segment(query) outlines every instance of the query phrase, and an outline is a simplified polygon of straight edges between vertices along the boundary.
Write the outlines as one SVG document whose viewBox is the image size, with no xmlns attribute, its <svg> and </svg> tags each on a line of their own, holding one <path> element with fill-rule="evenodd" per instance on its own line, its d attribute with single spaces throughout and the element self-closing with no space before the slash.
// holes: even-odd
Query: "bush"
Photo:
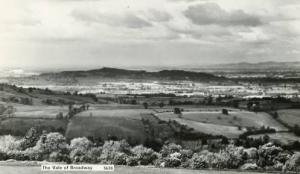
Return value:
<svg viewBox="0 0 300 174">
<path fill-rule="evenodd" d="M 137 157 L 128 157 L 126 160 L 126 164 L 129 166 L 137 166 L 139 162 L 139 161 Z"/>
<path fill-rule="evenodd" d="M 208 164 L 207 163 L 204 159 L 204 156 L 202 154 L 196 153 L 195 153 L 191 159 L 190 162 L 191 168 L 196 169 L 203 169 L 208 168 Z"/>
<path fill-rule="evenodd" d="M 101 162 L 101 158 L 100 157 L 102 153 L 102 147 L 94 147 L 90 149 L 87 153 L 88 158 L 90 161 L 88 162 L 93 163 L 97 163 Z"/>
<path fill-rule="evenodd" d="M 27 148 L 24 152 L 28 158 L 28 160 L 35 161 L 40 161 L 44 160 L 43 157 L 43 156 L 42 152 L 35 148 Z"/>
<path fill-rule="evenodd" d="M 40 137 L 40 136 L 35 128 L 30 128 L 27 132 L 25 136 L 20 141 L 20 149 L 23 150 L 24 150 L 31 147 L 35 146 Z"/>
<path fill-rule="evenodd" d="M 283 167 L 283 171 L 286 172 L 284 171 L 289 171 L 300 172 L 300 153 L 298 152 L 296 153 L 288 160 L 287 161 Z"/>
<path fill-rule="evenodd" d="M 115 156 L 119 153 L 122 152 L 126 154 L 130 154 L 130 147 L 128 143 L 124 140 L 120 140 L 122 141 L 105 141 L 105 142 L 102 148 L 102 153 L 100 157 L 101 161 L 105 163 L 110 163 L 115 160 Z"/>
<path fill-rule="evenodd" d="M 10 135 L 6 135 L 1 137 L 0 138 L 0 151 L 6 153 L 10 151 L 12 151 L 20 149 L 20 141 L 18 140 L 14 137 Z"/>
<path fill-rule="evenodd" d="M 273 166 L 274 165 L 276 161 L 275 159 L 279 153 L 283 151 L 283 149 L 272 144 L 271 142 L 260 147 L 258 150 L 259 159 L 257 164 L 261 167 L 269 166 Z"/>
<path fill-rule="evenodd" d="M 84 137 L 85 138 L 76 138 L 71 140 L 70 145 L 70 157 L 71 161 L 76 162 L 87 162 L 89 161 L 88 152 L 91 148 L 92 144 L 92 142 L 88 140 L 88 139 Z"/>
<path fill-rule="evenodd" d="M 36 145 L 36 146 L 33 147 L 34 151 L 36 151 L 42 155 L 43 155 L 43 159 L 46 159 L 51 153 L 56 152 L 63 154 L 69 154 L 68 143 L 67 145 L 66 140 L 64 136 L 59 133 L 55 132 L 56 133 L 52 133 L 46 134 L 41 136 Z"/>
<path fill-rule="evenodd" d="M 144 147 L 145 146 L 140 145 L 138 146 L 137 146 L 131 149 L 131 153 L 137 158 L 138 162 L 140 165 L 144 165 L 153 164 L 153 161 L 158 158 L 157 157 L 156 153 L 152 150 L 152 149 Z"/>
<path fill-rule="evenodd" d="M 257 170 L 260 168 L 256 165 L 258 164 L 252 163 L 246 163 L 239 168 L 242 170 Z"/>
<path fill-rule="evenodd" d="M 164 145 L 161 150 L 160 152 L 162 155 L 162 157 L 166 157 L 173 153 L 177 152 L 181 152 L 179 151 L 182 150 L 182 147 L 179 145 L 173 143 L 169 143 L 171 144 Z"/>
<path fill-rule="evenodd" d="M 114 156 L 114 158 L 112 162 L 114 163 L 112 164 L 119 165 L 126 165 L 127 161 L 126 163 L 128 156 L 128 155 L 122 152 L 117 152 Z"/>
<path fill-rule="evenodd" d="M 174 156 L 170 156 L 172 157 L 169 157 L 164 160 L 165 164 L 164 163 L 165 167 L 179 167 L 181 164 L 181 160 L 178 158 Z"/>
<path fill-rule="evenodd" d="M 59 152 L 52 152 L 49 156 L 49 161 L 52 162 L 68 162 L 68 163 L 70 162 L 70 158 L 69 157 L 67 154 L 63 154 Z"/>
</svg>

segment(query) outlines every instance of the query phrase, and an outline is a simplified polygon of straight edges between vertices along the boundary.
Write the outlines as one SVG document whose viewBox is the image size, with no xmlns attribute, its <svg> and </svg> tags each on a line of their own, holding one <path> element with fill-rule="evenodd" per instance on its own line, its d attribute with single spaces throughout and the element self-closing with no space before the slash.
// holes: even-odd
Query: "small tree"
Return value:
<svg viewBox="0 0 300 174">
<path fill-rule="evenodd" d="M 179 108 L 174 108 L 174 114 L 182 114 L 181 111 L 181 109 Z"/>
<path fill-rule="evenodd" d="M 145 109 L 148 109 L 148 103 L 146 102 L 144 102 L 143 105 Z"/>
<path fill-rule="evenodd" d="M 164 107 L 164 103 L 162 102 L 160 102 L 159 105 L 160 108 L 163 108 Z"/>
<path fill-rule="evenodd" d="M 222 109 L 222 114 L 227 115 L 229 114 L 227 109 Z"/>
</svg>

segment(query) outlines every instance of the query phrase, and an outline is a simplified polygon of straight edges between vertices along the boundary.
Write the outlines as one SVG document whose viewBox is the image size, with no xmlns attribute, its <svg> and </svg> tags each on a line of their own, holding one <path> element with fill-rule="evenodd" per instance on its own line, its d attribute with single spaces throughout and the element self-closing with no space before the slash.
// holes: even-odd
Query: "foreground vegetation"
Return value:
<svg viewBox="0 0 300 174">
<path fill-rule="evenodd" d="M 159 151 L 155 151 L 142 145 L 130 146 L 125 140 L 117 141 L 112 140 L 101 143 L 93 142 L 84 137 L 72 139 L 69 143 L 62 134 L 56 132 L 50 133 L 44 133 L 40 135 L 34 129 L 30 129 L 24 138 L 17 139 L 9 135 L 3 136 L 0 140 L 0 160 L 14 159 L 19 160 L 26 160 L 41 161 L 45 160 L 53 162 L 80 163 L 96 163 L 122 165 L 134 166 L 141 165 L 154 165 L 158 167 L 178 168 L 199 169 L 229 169 L 275 171 L 300 171 L 300 153 L 294 153 L 290 151 L 283 150 L 281 147 L 268 143 L 258 147 L 245 148 L 241 146 L 236 146 L 232 144 L 224 145 L 217 150 L 213 151 L 205 150 L 195 150 L 185 149 L 181 146 L 173 143 L 166 143 Z"/>
</svg>

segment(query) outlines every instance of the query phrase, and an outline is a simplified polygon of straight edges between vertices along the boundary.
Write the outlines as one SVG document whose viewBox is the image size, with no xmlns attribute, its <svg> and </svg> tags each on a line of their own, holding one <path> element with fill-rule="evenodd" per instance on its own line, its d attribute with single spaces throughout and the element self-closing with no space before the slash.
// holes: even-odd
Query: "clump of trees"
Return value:
<svg viewBox="0 0 300 174">
<path fill-rule="evenodd" d="M 56 162 L 77 163 L 97 163 L 123 165 L 133 166 L 140 165 L 155 165 L 159 167 L 175 167 L 199 169 L 230 169 L 253 170 L 284 171 L 300 171 L 300 154 L 285 150 L 271 143 L 267 143 L 258 147 L 253 147 L 247 148 L 230 144 L 223 147 L 216 151 L 200 150 L 194 150 L 186 149 L 177 144 L 171 143 L 165 144 L 159 151 L 155 151 L 142 145 L 131 147 L 125 140 L 117 141 L 110 140 L 101 145 L 96 144 L 84 137 L 72 139 L 69 144 L 63 135 L 56 132 L 39 134 L 32 128 L 23 139 L 17 139 L 11 136 L 5 136 L 0 139 L 0 160 L 14 159 L 19 160 L 44 160 Z"/>
</svg>

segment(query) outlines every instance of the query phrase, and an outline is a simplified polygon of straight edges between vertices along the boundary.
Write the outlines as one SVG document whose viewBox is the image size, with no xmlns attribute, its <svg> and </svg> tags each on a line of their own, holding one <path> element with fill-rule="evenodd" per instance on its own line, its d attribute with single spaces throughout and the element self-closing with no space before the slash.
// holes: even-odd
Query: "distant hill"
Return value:
<svg viewBox="0 0 300 174">
<path fill-rule="evenodd" d="M 189 66 L 187 66 L 183 69 L 188 69 L 200 71 L 206 70 L 217 71 L 227 70 L 228 71 L 238 71 L 242 72 L 249 71 L 300 71 L 300 62 L 278 62 L 270 61 L 268 62 L 250 63 L 246 62 L 234 63 L 224 64 L 220 64 L 201 66 L 203 65 L 197 66 L 193 65 Z"/>
<path fill-rule="evenodd" d="M 49 78 L 103 78 L 126 79 L 143 79 L 148 80 L 146 79 L 157 80 L 183 80 L 204 81 L 208 81 L 221 80 L 226 78 L 216 76 L 208 73 L 196 72 L 180 70 L 164 70 L 156 72 L 149 72 L 142 70 L 129 70 L 113 68 L 104 67 L 104 68 L 85 71 L 65 71 L 54 73 L 44 73 L 40 75 L 40 77 Z"/>
</svg>

